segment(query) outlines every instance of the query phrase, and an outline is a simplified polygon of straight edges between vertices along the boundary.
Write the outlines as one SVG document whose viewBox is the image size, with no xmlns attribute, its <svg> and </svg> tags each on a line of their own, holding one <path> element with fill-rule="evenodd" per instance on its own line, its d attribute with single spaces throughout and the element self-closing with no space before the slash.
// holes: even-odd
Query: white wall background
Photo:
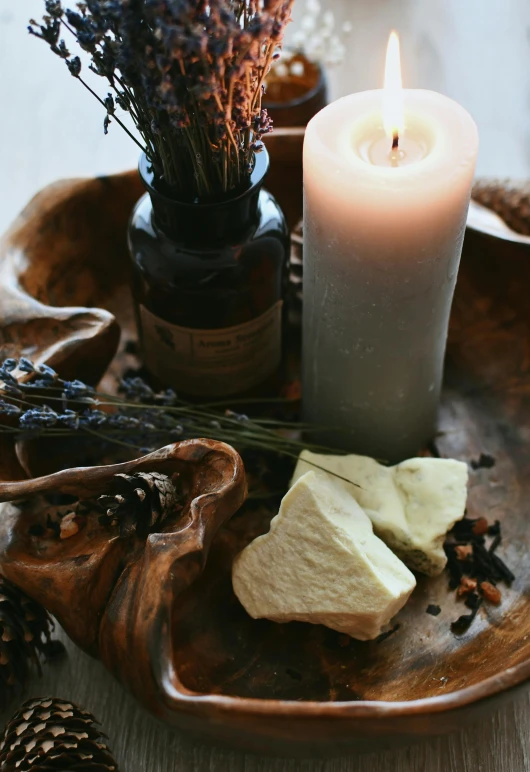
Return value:
<svg viewBox="0 0 530 772">
<path fill-rule="evenodd" d="M 457 100 L 471 112 L 478 124 L 481 136 L 481 152 L 477 173 L 517 177 L 530 177 L 530 2 L 526 0 L 332 0 L 332 4 L 343 19 L 349 18 L 353 24 L 347 60 L 334 77 L 337 95 L 352 91 L 382 86 L 385 47 L 389 28 L 395 27 L 401 34 L 404 85 L 439 91 Z"/>
</svg>

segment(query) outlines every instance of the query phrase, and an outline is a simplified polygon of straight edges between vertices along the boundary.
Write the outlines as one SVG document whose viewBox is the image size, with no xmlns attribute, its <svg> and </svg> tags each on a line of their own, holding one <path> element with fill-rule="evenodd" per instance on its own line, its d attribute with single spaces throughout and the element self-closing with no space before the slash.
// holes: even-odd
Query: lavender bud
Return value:
<svg viewBox="0 0 530 772">
<path fill-rule="evenodd" d="M 80 75 L 82 67 L 80 58 L 78 56 L 66 61 L 67 66 L 72 76 L 77 78 Z"/>
<path fill-rule="evenodd" d="M 36 372 L 43 376 L 44 381 L 48 380 L 55 381 L 59 378 L 56 372 L 46 364 L 41 364 L 36 367 Z"/>
<path fill-rule="evenodd" d="M 33 363 L 28 359 L 23 357 L 19 359 L 18 367 L 22 372 L 31 373 L 35 372 L 35 367 Z"/>
</svg>

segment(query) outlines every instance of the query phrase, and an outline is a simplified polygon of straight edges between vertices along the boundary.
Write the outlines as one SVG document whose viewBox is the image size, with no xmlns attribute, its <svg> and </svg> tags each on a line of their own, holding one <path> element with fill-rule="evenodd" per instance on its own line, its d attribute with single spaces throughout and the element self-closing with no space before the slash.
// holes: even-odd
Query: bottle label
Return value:
<svg viewBox="0 0 530 772">
<path fill-rule="evenodd" d="M 209 330 L 193 329 L 177 326 L 159 318 L 141 304 L 139 309 L 142 334 L 142 345 L 145 364 L 158 378 L 168 385 L 191 395 L 222 397 L 245 392 L 268 378 L 280 364 L 282 344 L 282 301 L 279 301 L 265 313 L 249 322 L 225 329 Z"/>
</svg>

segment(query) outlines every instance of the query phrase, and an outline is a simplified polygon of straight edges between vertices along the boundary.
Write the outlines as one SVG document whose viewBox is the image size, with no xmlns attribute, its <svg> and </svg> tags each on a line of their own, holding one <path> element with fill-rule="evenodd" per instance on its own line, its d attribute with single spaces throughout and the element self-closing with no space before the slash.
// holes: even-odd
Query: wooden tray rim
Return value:
<svg viewBox="0 0 530 772">
<path fill-rule="evenodd" d="M 348 718 L 384 718 L 442 713 L 486 700 L 500 693 L 506 693 L 516 689 L 530 679 L 530 658 L 515 667 L 510 668 L 475 685 L 446 694 L 417 700 L 405 701 L 385 701 L 369 700 L 347 701 L 318 701 L 272 700 L 257 698 L 241 698 L 229 696 L 201 694 L 196 692 L 175 693 L 173 698 L 184 706 L 198 706 L 211 705 L 217 707 L 223 714 L 235 714 L 247 716 L 276 716 L 287 715 L 291 717 L 325 717 L 334 716 Z"/>
</svg>

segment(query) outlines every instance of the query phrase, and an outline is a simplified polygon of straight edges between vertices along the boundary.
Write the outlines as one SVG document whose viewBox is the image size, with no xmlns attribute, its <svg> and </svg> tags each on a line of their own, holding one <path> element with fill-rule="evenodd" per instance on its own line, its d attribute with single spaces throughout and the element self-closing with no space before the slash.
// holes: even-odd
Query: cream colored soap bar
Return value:
<svg viewBox="0 0 530 772">
<path fill-rule="evenodd" d="M 360 505 L 372 521 L 376 533 L 412 569 L 431 575 L 442 573 L 447 561 L 443 548 L 445 535 L 464 514 L 467 497 L 468 468 L 465 463 L 449 459 L 417 458 L 406 461 L 393 467 L 384 467 L 371 458 L 353 455 L 345 456 L 329 456 L 303 451 L 298 462 L 293 478 L 293 483 L 315 465 L 356 483 L 358 487 L 338 480 Z M 330 479 L 338 479 L 328 474 Z"/>
<path fill-rule="evenodd" d="M 277 622 L 301 621 L 324 625 L 362 640 L 374 639 L 406 602 L 416 584 L 413 574 L 373 532 L 371 521 L 351 496 L 327 475 L 310 472 L 301 477 L 283 499 L 279 513 L 272 521 L 269 533 L 256 539 L 235 558 L 232 576 L 234 592 L 252 618 L 267 618 Z"/>
</svg>

